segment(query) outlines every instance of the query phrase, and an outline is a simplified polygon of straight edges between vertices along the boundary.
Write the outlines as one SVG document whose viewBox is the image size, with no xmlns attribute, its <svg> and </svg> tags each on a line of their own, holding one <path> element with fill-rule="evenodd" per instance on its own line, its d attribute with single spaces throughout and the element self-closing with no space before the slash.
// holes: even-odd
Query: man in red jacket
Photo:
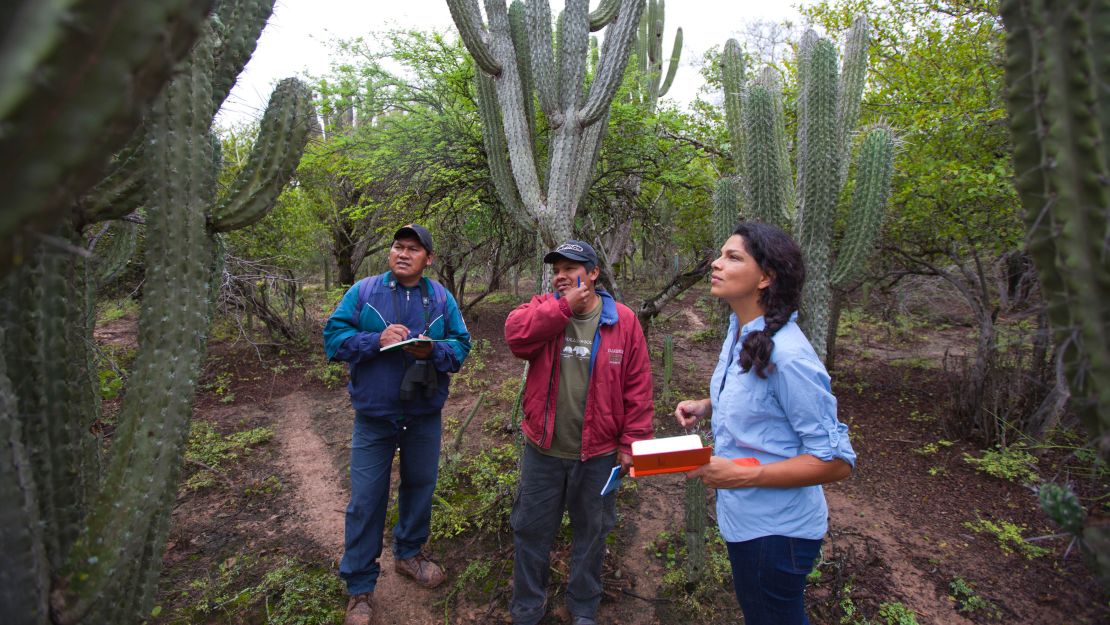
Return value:
<svg viewBox="0 0 1110 625">
<path fill-rule="evenodd" d="M 504 335 L 513 354 L 530 362 L 525 388 L 523 429 L 527 442 L 523 452 L 518 492 L 511 516 L 515 550 L 511 612 L 514 625 L 536 625 L 545 614 L 550 550 L 565 510 L 569 511 L 572 533 L 572 548 L 566 600 L 575 625 L 593 625 L 602 593 L 601 570 L 607 535 L 616 523 L 615 492 L 600 496 L 612 468 L 619 465 L 623 476 L 631 465 L 631 442 L 652 438 L 653 397 L 650 363 L 644 334 L 634 313 L 595 285 L 599 275 L 597 256 L 591 245 L 572 239 L 546 255 L 544 261 L 553 265 L 553 293 L 540 295 L 513 310 L 507 317 Z"/>
</svg>

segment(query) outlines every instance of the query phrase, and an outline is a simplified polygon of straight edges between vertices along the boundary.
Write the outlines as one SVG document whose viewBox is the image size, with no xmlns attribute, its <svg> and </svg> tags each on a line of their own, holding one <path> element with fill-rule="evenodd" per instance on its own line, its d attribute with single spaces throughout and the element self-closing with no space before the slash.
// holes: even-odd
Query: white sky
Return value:
<svg viewBox="0 0 1110 625">
<path fill-rule="evenodd" d="M 414 28 L 455 32 L 445 0 L 278 0 L 273 14 L 259 41 L 256 51 L 226 102 L 217 121 L 220 126 L 260 118 L 274 84 L 285 76 L 324 75 L 330 68 L 328 41 L 346 39 L 392 28 Z M 675 29 L 681 25 L 684 33 L 682 61 L 668 97 L 683 102 L 691 102 L 703 82 L 696 68 L 704 52 L 714 45 L 721 46 L 731 36 L 736 36 L 746 24 L 757 21 L 800 21 L 793 0 L 672 0 L 665 5 L 664 53 L 669 56 Z M 553 15 L 563 6 L 556 0 L 551 3 Z M 591 6 L 595 8 L 599 0 L 592 0 Z"/>
</svg>

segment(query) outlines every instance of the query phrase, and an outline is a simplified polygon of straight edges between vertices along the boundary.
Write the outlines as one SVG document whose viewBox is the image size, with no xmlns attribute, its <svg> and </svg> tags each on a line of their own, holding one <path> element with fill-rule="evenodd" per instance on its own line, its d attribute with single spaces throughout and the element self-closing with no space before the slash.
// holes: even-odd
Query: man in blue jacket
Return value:
<svg viewBox="0 0 1110 625">
<path fill-rule="evenodd" d="M 436 483 L 441 439 L 441 411 L 448 394 L 448 373 L 457 372 L 470 351 L 470 337 L 454 297 L 439 283 L 422 275 L 433 259 L 432 236 L 424 226 L 410 224 L 396 231 L 389 255 L 389 271 L 361 280 L 349 289 L 322 331 L 328 359 L 349 362 L 349 391 L 355 414 L 351 454 L 351 498 L 346 511 L 345 550 L 339 568 L 350 595 L 345 625 L 369 625 L 374 612 L 373 593 L 378 578 L 394 453 L 400 448 L 399 519 L 392 531 L 395 571 L 430 589 L 445 580 L 443 570 L 421 552 L 429 536 L 432 498 Z"/>
</svg>

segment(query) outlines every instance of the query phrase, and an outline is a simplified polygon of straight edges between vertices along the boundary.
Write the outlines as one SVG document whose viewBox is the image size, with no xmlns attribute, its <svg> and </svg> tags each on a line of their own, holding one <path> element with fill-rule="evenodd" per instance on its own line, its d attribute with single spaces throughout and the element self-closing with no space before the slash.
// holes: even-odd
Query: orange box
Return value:
<svg viewBox="0 0 1110 625">
<path fill-rule="evenodd" d="M 691 471 L 709 462 L 713 451 L 711 446 L 703 446 L 698 435 L 686 435 L 646 441 L 637 441 L 632 444 L 633 462 L 629 475 L 634 478 L 643 476 Z M 757 458 L 737 458 L 732 461 L 739 465 L 754 466 L 760 464 Z"/>
</svg>

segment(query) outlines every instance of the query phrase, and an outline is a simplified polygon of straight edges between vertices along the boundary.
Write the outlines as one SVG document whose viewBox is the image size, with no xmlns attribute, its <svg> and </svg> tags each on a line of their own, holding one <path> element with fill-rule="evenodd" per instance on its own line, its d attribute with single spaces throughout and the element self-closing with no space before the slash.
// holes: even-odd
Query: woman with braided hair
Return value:
<svg viewBox="0 0 1110 625">
<path fill-rule="evenodd" d="M 820 485 L 848 477 L 856 460 L 845 425 L 838 421 L 836 398 L 832 395 L 829 374 L 795 321 L 805 275 L 802 251 L 780 228 L 756 222 L 743 222 L 722 246 L 720 257 L 712 264 L 711 293 L 728 303 L 734 313 L 710 385 L 710 398 L 679 402 L 674 414 L 680 426 L 687 429 L 700 418 L 711 417 L 715 451 L 710 463 L 686 474 L 717 490 L 717 520 L 727 545 L 736 594 L 747 625 L 808 625 L 804 607 L 804 589 L 827 529 L 828 508 Z M 732 461 L 739 458 L 756 458 L 759 465 L 744 465 Z"/>
</svg>

